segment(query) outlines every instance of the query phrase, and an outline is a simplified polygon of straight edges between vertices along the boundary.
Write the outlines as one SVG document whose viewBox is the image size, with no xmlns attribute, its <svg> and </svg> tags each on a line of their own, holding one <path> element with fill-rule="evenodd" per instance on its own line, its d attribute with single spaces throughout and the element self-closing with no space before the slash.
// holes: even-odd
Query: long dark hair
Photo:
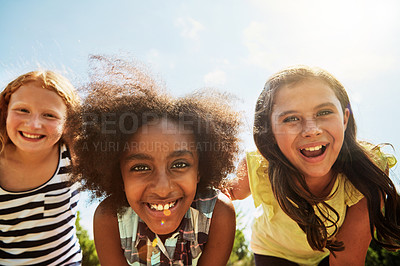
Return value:
<svg viewBox="0 0 400 266">
<path fill-rule="evenodd" d="M 334 235 L 338 229 L 339 215 L 330 205 L 324 202 L 324 198 L 317 197 L 311 193 L 302 174 L 295 168 L 283 154 L 277 144 L 272 130 L 271 117 L 275 96 L 280 87 L 309 79 L 318 79 L 327 83 L 332 89 L 339 100 L 343 113 L 347 107 L 350 112 L 342 148 L 337 159 L 332 168 L 334 176 L 342 172 L 348 179 L 367 199 L 369 213 L 371 236 L 382 246 L 388 249 L 399 249 L 400 229 L 399 223 L 400 215 L 400 199 L 395 187 L 388 175 L 388 167 L 383 170 L 370 159 L 371 155 L 358 142 L 356 136 L 356 125 L 348 96 L 342 84 L 333 76 L 323 69 L 304 66 L 294 66 L 281 71 L 270 77 L 259 97 L 256 105 L 253 137 L 258 150 L 269 163 L 268 174 L 274 194 L 277 199 L 282 210 L 297 223 L 306 234 L 308 242 L 313 249 L 322 251 L 326 247 L 332 252 L 345 249 L 342 241 L 331 240 L 324 223 L 316 214 L 314 208 L 319 202 L 334 213 L 336 218 L 324 216 L 321 210 L 320 214 L 335 227 Z"/>
</svg>

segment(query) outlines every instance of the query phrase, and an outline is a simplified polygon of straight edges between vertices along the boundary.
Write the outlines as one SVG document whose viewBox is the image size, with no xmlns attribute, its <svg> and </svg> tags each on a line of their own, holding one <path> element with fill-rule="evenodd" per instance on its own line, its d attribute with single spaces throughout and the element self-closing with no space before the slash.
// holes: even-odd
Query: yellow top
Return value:
<svg viewBox="0 0 400 266">
<path fill-rule="evenodd" d="M 316 265 L 325 257 L 329 255 L 329 250 L 325 249 L 324 252 L 313 250 L 310 246 L 307 241 L 306 235 L 294 220 L 284 213 L 273 194 L 269 178 L 267 174 L 268 163 L 259 152 L 251 152 L 247 154 L 247 162 L 250 187 L 256 209 L 254 222 L 252 228 L 251 248 L 256 254 L 273 256 L 283 258 L 302 265 Z M 344 175 L 339 174 L 332 189 L 330 196 L 326 202 L 337 211 L 339 215 L 338 228 L 342 226 L 346 213 L 346 208 L 355 204 L 364 197 L 347 179 Z M 385 169 L 387 165 L 391 168 L 396 162 L 395 158 L 382 153 L 379 148 L 375 150 L 368 149 L 376 156 L 372 156 L 381 168 Z M 328 221 L 324 221 L 329 235 L 332 236 L 334 229 Z M 320 207 L 331 215 L 336 221 L 336 215 L 319 204 Z M 317 215 L 320 213 L 316 210 Z M 324 219 L 319 215 L 322 220 Z"/>
</svg>

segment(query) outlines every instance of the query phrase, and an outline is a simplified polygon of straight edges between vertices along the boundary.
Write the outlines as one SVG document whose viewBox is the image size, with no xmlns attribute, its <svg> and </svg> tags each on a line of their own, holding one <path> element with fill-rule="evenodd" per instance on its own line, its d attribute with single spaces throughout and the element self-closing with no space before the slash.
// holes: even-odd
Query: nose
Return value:
<svg viewBox="0 0 400 266">
<path fill-rule="evenodd" d="M 173 184 L 171 178 L 169 174 L 166 170 L 160 170 L 155 173 L 156 175 L 156 179 L 155 177 L 153 185 L 152 187 L 153 193 L 157 194 L 159 197 L 163 198 L 167 198 L 173 188 L 172 189 Z"/>
<path fill-rule="evenodd" d="M 34 129 L 41 128 L 42 125 L 41 122 L 39 115 L 31 115 L 27 121 L 26 120 L 26 125 L 31 128 Z"/>
<path fill-rule="evenodd" d="M 303 126 L 302 135 L 304 137 L 311 137 L 320 135 L 322 132 L 321 128 L 318 125 L 317 121 L 313 118 L 311 119 L 306 119 Z"/>
</svg>

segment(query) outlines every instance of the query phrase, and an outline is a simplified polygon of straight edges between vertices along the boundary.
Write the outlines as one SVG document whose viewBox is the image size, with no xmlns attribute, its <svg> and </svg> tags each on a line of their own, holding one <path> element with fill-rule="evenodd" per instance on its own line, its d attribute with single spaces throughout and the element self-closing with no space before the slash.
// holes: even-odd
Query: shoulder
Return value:
<svg viewBox="0 0 400 266">
<path fill-rule="evenodd" d="M 60 143 L 59 148 L 59 167 L 64 168 L 66 168 L 65 172 L 66 171 L 70 172 L 71 162 L 71 155 L 67 145 L 62 143 Z"/>
<path fill-rule="evenodd" d="M 249 152 L 246 153 L 246 161 L 249 168 L 252 166 L 255 167 L 264 166 L 268 166 L 268 161 L 262 156 L 258 150 L 257 151 L 253 151 Z"/>
<path fill-rule="evenodd" d="M 110 199 L 111 198 L 107 198 L 101 202 L 97 207 L 94 214 L 94 221 L 98 220 L 107 219 L 111 218 L 113 220 L 117 220 L 117 215 L 116 211 L 111 208 Z"/>
<path fill-rule="evenodd" d="M 208 217 L 210 217 L 213 212 L 217 200 L 220 193 L 216 190 L 210 188 L 203 191 L 197 193 L 192 203 L 191 207 L 206 215 Z"/>
<path fill-rule="evenodd" d="M 223 193 L 219 193 L 215 205 L 214 211 L 214 215 L 213 216 L 219 215 L 223 215 L 225 217 L 229 219 L 229 217 L 235 217 L 235 210 L 231 200 L 224 194 Z"/>
<path fill-rule="evenodd" d="M 381 144 L 375 145 L 365 141 L 359 141 L 359 143 L 364 149 L 371 160 L 377 164 L 377 165 L 381 170 L 386 172 L 395 165 L 396 165 L 397 161 L 394 155 L 387 153 L 383 151 L 383 147 L 388 146 L 392 146 L 389 144 Z"/>
<path fill-rule="evenodd" d="M 270 205 L 274 200 L 274 196 L 272 188 L 268 174 L 268 161 L 257 151 L 249 152 L 246 154 L 246 158 L 249 184 L 252 196 L 253 196 L 254 203 L 256 207 L 263 203 Z"/>
<path fill-rule="evenodd" d="M 124 252 L 121 247 L 121 242 L 117 216 L 116 211 L 111 208 L 109 204 L 109 199 L 105 199 L 104 201 L 99 204 L 95 211 L 93 223 L 94 227 L 94 240 L 97 252 L 101 265 L 127 265 L 126 260 L 124 256 Z"/>
<path fill-rule="evenodd" d="M 100 235 L 107 234 L 111 232 L 115 233 L 118 232 L 118 220 L 116 211 L 110 208 L 109 199 L 105 199 L 98 205 L 95 211 L 93 218 L 93 222 L 95 235 Z M 106 232 L 102 231 L 107 228 Z"/>
<path fill-rule="evenodd" d="M 59 146 L 59 154 L 61 162 L 60 162 L 62 166 L 67 166 L 71 164 L 71 154 L 69 149 L 67 145 L 63 143 L 60 143 Z"/>
<path fill-rule="evenodd" d="M 246 155 L 246 165 L 250 181 L 251 180 L 260 177 L 263 179 L 268 176 L 268 162 L 258 151 L 254 151 L 252 152 L 247 152 Z"/>
<path fill-rule="evenodd" d="M 222 219 L 231 219 L 231 218 L 235 219 L 235 212 L 234 207 L 231 200 L 227 196 L 221 192 L 213 189 L 211 189 L 206 192 L 199 194 L 195 199 L 191 207 L 203 214 L 209 219 L 211 218 L 211 222 Z"/>
<path fill-rule="evenodd" d="M 337 179 L 331 193 L 335 192 L 332 196 L 340 200 L 338 201 L 333 201 L 337 203 L 335 204 L 341 204 L 339 203 L 340 201 L 341 203 L 343 199 L 345 205 L 349 207 L 350 207 L 358 203 L 364 196 L 353 184 L 344 174 L 338 174 Z"/>
<path fill-rule="evenodd" d="M 227 196 L 222 193 L 220 193 L 217 198 L 213 215 L 211 221 L 207 243 L 201 256 L 199 261 L 199 265 L 226 265 L 230 255 L 232 248 L 234 240 L 236 227 L 236 220 L 234 208 L 232 203 Z"/>
<path fill-rule="evenodd" d="M 215 233 L 215 230 L 211 230 L 211 228 L 220 228 L 217 230 L 222 230 L 223 227 L 225 228 L 223 230 L 229 230 L 229 228 L 234 228 L 236 225 L 236 218 L 234 205 L 233 205 L 231 200 L 224 194 L 223 193 L 219 193 L 215 203 L 215 206 L 212 215 L 211 219 L 211 223 L 210 234 Z"/>
<path fill-rule="evenodd" d="M 211 221 L 212 225 L 213 223 L 217 223 L 223 225 L 228 226 L 233 223 L 234 225 L 236 217 L 235 214 L 235 210 L 231 200 L 224 194 L 223 193 L 219 193 L 215 203 L 215 205 Z"/>
</svg>

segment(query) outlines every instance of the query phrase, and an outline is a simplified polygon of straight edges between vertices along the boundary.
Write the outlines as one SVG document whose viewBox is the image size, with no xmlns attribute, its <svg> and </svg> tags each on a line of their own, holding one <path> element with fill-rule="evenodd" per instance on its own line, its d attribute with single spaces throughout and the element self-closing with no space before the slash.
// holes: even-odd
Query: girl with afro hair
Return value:
<svg viewBox="0 0 400 266">
<path fill-rule="evenodd" d="M 91 61 L 97 64 L 91 74 L 92 81 L 84 88 L 86 96 L 81 109 L 72 120 L 71 129 L 75 134 L 76 160 L 73 177 L 82 179 L 84 188 L 91 190 L 95 196 L 105 198 L 97 208 L 94 217 L 94 238 L 97 252 L 102 265 L 226 265 L 232 248 L 235 232 L 235 214 L 232 202 L 220 191 L 226 176 L 234 171 L 238 150 L 239 116 L 228 103 L 228 95 L 214 92 L 199 92 L 180 98 L 170 97 L 148 74 L 135 64 L 116 58 L 92 56 Z"/>
</svg>

